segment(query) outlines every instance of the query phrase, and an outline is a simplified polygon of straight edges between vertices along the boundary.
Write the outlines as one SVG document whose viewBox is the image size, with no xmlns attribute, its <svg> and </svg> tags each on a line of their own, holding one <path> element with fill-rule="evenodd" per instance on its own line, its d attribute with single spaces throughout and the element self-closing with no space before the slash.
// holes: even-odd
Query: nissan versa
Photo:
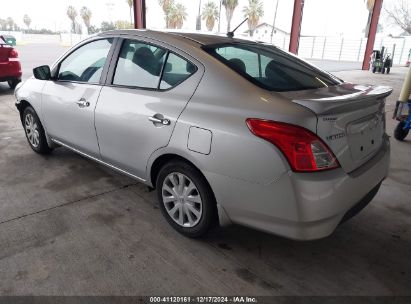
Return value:
<svg viewBox="0 0 411 304">
<path fill-rule="evenodd" d="M 274 46 L 221 36 L 129 30 L 103 33 L 88 39 L 70 49 L 50 67 L 42 66 L 34 69 L 34 76 L 18 86 L 15 92 L 23 126 L 31 148 L 37 153 L 49 153 L 54 147 L 63 146 L 128 175 L 155 189 L 163 214 L 172 227 L 186 236 L 200 237 L 216 224 L 236 223 L 301 241 L 326 237 L 342 222 L 353 216 L 372 200 L 387 174 L 389 163 L 389 141 L 385 131 L 385 99 L 391 92 L 391 88 L 347 83 Z"/>
</svg>

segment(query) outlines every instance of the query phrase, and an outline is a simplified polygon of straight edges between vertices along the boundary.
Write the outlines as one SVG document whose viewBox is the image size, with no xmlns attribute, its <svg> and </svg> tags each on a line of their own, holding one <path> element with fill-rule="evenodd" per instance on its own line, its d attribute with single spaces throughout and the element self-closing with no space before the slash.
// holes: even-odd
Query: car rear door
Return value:
<svg viewBox="0 0 411 304">
<path fill-rule="evenodd" d="M 147 162 L 151 154 L 156 150 L 167 145 L 177 120 L 182 111 L 194 92 L 203 74 L 203 69 L 201 65 L 188 55 L 157 41 L 154 42 L 144 38 L 137 40 L 130 38 L 122 41 L 114 55 L 106 83 L 101 92 L 95 112 L 95 122 L 101 156 L 104 161 L 139 178 L 144 179 Z"/>
<path fill-rule="evenodd" d="M 80 46 L 63 58 L 57 66 L 56 79 L 47 82 L 43 90 L 42 99 L 42 110 L 45 127 L 49 136 L 58 142 L 69 146 L 96 158 L 100 158 L 99 149 L 94 124 L 94 112 L 106 73 L 109 65 L 108 61 L 114 49 L 113 42 L 114 38 L 104 38 L 90 41 Z"/>
</svg>

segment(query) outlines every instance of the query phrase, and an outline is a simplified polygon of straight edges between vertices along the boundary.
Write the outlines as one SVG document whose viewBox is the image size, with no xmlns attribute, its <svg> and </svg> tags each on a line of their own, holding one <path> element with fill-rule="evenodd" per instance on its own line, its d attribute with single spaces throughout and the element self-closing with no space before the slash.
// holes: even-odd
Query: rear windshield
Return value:
<svg viewBox="0 0 411 304">
<path fill-rule="evenodd" d="M 236 43 L 206 46 L 202 48 L 213 56 L 250 81 L 259 86 L 270 91 L 292 91 L 313 89 L 341 84 L 341 82 L 338 78 L 319 69 L 306 62 L 275 47 L 267 45 Z"/>
</svg>

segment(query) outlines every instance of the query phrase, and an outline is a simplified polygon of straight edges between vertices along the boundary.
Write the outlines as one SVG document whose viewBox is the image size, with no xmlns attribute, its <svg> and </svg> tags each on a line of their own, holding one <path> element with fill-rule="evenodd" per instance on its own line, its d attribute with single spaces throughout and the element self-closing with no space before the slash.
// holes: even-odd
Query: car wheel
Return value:
<svg viewBox="0 0 411 304">
<path fill-rule="evenodd" d="M 9 80 L 7 81 L 9 86 L 11 89 L 15 89 L 16 86 L 18 86 L 16 85 L 22 81 L 19 79 L 12 79 L 14 80 Z"/>
<path fill-rule="evenodd" d="M 395 139 L 400 140 L 398 141 L 403 141 L 407 135 L 408 135 L 409 131 L 408 129 L 404 129 L 405 123 L 405 121 L 400 121 L 396 127 L 394 131 L 394 135 Z"/>
<path fill-rule="evenodd" d="M 44 130 L 42 125 L 35 111 L 32 107 L 26 107 L 23 113 L 22 120 L 26 136 L 30 146 L 35 152 L 42 154 L 47 154 L 51 152 L 51 148 L 48 146 Z"/>
<path fill-rule="evenodd" d="M 194 167 L 182 161 L 173 161 L 165 165 L 160 171 L 157 178 L 156 186 L 159 203 L 163 214 L 171 226 L 183 235 L 194 238 L 200 237 L 204 235 L 213 227 L 216 222 L 216 205 L 213 193 L 209 185 L 201 173 Z"/>
</svg>

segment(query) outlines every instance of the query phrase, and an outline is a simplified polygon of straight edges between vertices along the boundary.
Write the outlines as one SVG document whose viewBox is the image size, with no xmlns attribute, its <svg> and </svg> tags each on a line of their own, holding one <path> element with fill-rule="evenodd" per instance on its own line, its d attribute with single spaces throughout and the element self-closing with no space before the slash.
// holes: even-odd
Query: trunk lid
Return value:
<svg viewBox="0 0 411 304">
<path fill-rule="evenodd" d="M 308 108 L 316 114 L 317 118 L 317 134 L 328 146 L 333 152 L 337 158 L 343 170 L 348 173 L 359 167 L 375 155 L 379 150 L 383 142 L 383 137 L 385 133 L 385 100 L 392 92 L 391 88 L 383 86 L 379 86 L 357 85 L 348 83 L 344 83 L 340 85 L 312 90 L 300 91 L 281 93 L 284 96 L 290 99 L 294 102 Z"/>
</svg>

